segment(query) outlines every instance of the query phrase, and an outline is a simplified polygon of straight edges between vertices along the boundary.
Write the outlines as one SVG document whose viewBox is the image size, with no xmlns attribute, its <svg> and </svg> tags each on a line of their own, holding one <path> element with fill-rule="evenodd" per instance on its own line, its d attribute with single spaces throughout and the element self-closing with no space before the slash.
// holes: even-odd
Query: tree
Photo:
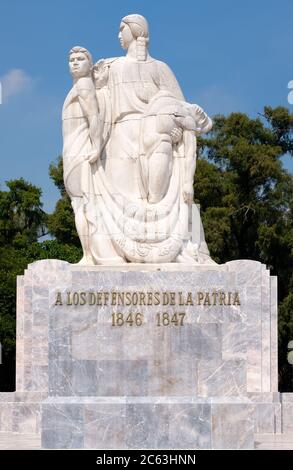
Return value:
<svg viewBox="0 0 293 470">
<path fill-rule="evenodd" d="M 0 273 L 0 341 L 3 347 L 3 364 L 1 367 L 1 389 L 5 391 L 13 389 L 15 377 L 15 323 L 16 309 L 15 305 L 16 291 L 16 275 L 22 274 L 27 265 L 26 255 L 24 250 L 33 243 L 46 232 L 46 224 L 47 216 L 42 208 L 41 197 L 41 190 L 21 178 L 16 180 L 11 180 L 6 183 L 8 191 L 0 191 L 0 258 L 1 262 Z"/>
<path fill-rule="evenodd" d="M 20 248 L 35 241 L 46 232 L 46 226 L 47 216 L 42 209 L 42 204 L 40 200 L 41 196 L 41 190 L 21 178 L 16 180 L 7 181 L 6 184 L 10 191 L 0 191 L 0 242 L 1 246 L 12 246 Z"/>
<path fill-rule="evenodd" d="M 54 212 L 48 216 L 48 226 L 50 234 L 54 236 L 59 242 L 79 247 L 80 245 L 79 239 L 76 231 L 74 219 L 74 215 L 70 199 L 65 190 L 63 179 L 63 166 L 62 159 L 60 156 L 55 164 L 51 164 L 49 170 L 50 176 L 60 191 L 61 196 L 56 205 Z"/>
<path fill-rule="evenodd" d="M 20 250 L 6 245 L 5 247 L 1 246 L 0 251 L 1 266 L 0 271 L 0 341 L 2 345 L 2 358 L 3 364 L 1 365 L 0 386 L 0 391 L 9 391 L 14 390 L 15 384 L 15 340 L 16 334 L 15 330 L 16 308 L 16 276 L 23 273 L 26 266 L 25 262 L 20 255 Z"/>
<path fill-rule="evenodd" d="M 0 258 L 1 262 L 0 269 L 0 341 L 3 347 L 3 362 L 1 366 L 0 391 L 10 391 L 15 389 L 15 351 L 16 289 L 16 276 L 22 275 L 28 264 L 40 259 L 48 259 L 52 258 L 61 259 L 74 263 L 81 258 L 81 249 L 63 244 L 55 240 L 49 240 L 39 243 L 38 238 L 46 233 L 47 214 L 42 210 L 41 195 L 41 190 L 22 179 L 7 182 L 8 191 L 0 191 Z"/>
<path fill-rule="evenodd" d="M 40 243 L 36 242 L 19 249 L 12 246 L 0 247 L 1 266 L 0 271 L 0 341 L 3 347 L 3 365 L 1 365 L 0 386 L 0 391 L 10 391 L 15 389 L 15 359 L 16 317 L 16 279 L 18 275 L 22 275 L 29 264 L 37 260 L 44 259 L 61 259 L 75 264 L 81 257 L 81 249 L 69 245 L 61 244 L 55 240 L 48 240 Z"/>
<path fill-rule="evenodd" d="M 271 273 L 278 276 L 279 298 L 281 303 L 279 328 L 280 342 L 280 390 L 286 390 L 290 386 L 283 371 L 287 369 L 285 355 L 290 329 L 284 327 L 289 317 L 288 309 L 292 307 L 288 297 L 289 291 L 288 286 L 293 264 L 293 219 L 292 215 L 293 197 L 293 177 L 282 166 L 281 157 L 286 153 L 293 153 L 292 131 L 293 127 L 293 116 L 287 109 L 279 107 L 275 109 L 266 107 L 262 116 L 251 120 L 247 115 L 240 113 L 233 113 L 226 117 L 222 116 L 215 116 L 213 129 L 208 138 L 199 140 L 199 158 L 194 187 L 196 202 L 200 202 L 207 241 L 213 258 L 220 263 L 235 259 L 253 259 L 261 261 L 271 269 Z"/>
</svg>

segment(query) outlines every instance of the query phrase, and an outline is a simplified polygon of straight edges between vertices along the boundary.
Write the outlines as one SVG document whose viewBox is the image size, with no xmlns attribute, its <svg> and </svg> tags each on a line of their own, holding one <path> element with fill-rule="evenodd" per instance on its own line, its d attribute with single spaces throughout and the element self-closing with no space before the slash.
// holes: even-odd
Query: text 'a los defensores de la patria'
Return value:
<svg viewBox="0 0 293 470">
<path fill-rule="evenodd" d="M 183 291 L 173 292 L 169 291 L 161 292 L 123 291 L 111 291 L 85 292 L 87 291 L 73 292 L 69 291 L 63 292 L 57 291 L 56 296 L 55 305 L 81 306 L 85 305 L 96 306 L 123 306 L 127 307 L 136 306 L 223 306 L 241 306 L 240 297 L 239 292 L 228 292 L 216 291 L 181 292 Z"/>
</svg>

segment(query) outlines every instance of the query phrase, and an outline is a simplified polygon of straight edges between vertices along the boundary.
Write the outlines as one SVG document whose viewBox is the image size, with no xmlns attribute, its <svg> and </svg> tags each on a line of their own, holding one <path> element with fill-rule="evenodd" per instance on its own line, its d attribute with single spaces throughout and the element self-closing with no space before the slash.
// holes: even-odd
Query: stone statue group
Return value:
<svg viewBox="0 0 293 470">
<path fill-rule="evenodd" d="M 63 122 L 63 162 L 65 187 L 71 199 L 75 217 L 76 226 L 83 250 L 83 255 L 80 265 L 140 263 L 165 263 L 176 262 L 188 264 L 212 263 L 204 237 L 199 216 L 200 234 L 196 242 L 191 241 L 189 221 L 190 207 L 193 201 L 193 181 L 196 164 L 196 136 L 209 131 L 212 126 L 211 120 L 198 105 L 187 103 L 174 75 L 166 64 L 151 57 L 148 52 L 149 30 L 147 20 L 141 15 L 133 14 L 123 18 L 120 25 L 119 38 L 122 48 L 127 51 L 125 56 L 100 60 L 94 65 L 90 52 L 81 46 L 73 47 L 69 53 L 69 66 L 73 79 L 73 85 L 64 102 L 62 118 Z"/>
</svg>

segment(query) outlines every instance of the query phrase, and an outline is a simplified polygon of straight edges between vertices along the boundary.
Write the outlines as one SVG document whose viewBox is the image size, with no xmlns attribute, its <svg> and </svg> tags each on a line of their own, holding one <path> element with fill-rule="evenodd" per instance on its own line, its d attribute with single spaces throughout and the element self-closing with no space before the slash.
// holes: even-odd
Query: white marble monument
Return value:
<svg viewBox="0 0 293 470">
<path fill-rule="evenodd" d="M 94 67 L 89 50 L 82 47 L 74 47 L 69 54 L 69 64 L 74 83 L 65 101 L 63 109 L 63 134 L 64 140 L 63 155 L 65 187 L 71 199 L 75 215 L 76 226 L 83 249 L 83 257 L 80 263 L 87 265 L 107 264 L 180 262 L 187 264 L 212 263 L 203 235 L 193 244 L 188 231 L 188 207 L 193 201 L 193 181 L 196 164 L 196 136 L 209 131 L 212 126 L 211 120 L 199 106 L 187 103 L 173 74 L 167 65 L 151 57 L 148 52 L 149 32 L 147 21 L 141 15 L 129 15 L 121 20 L 119 38 L 122 46 L 126 51 L 126 56 L 98 61 Z"/>
<path fill-rule="evenodd" d="M 240 259 L 219 266 L 210 259 L 198 211 L 191 231 L 189 216 L 193 195 L 193 179 L 196 163 L 196 136 L 211 129 L 211 121 L 200 107 L 186 102 L 174 76 L 166 64 L 151 58 L 148 52 L 149 32 L 146 20 L 141 15 L 130 15 L 122 19 L 119 35 L 126 57 L 99 60 L 94 66 L 90 53 L 84 48 L 75 47 L 68 53 L 73 85 L 63 106 L 63 154 L 65 187 L 72 201 L 77 229 L 83 250 L 82 260 L 76 266 L 60 260 L 44 260 L 33 263 L 18 280 L 17 297 L 17 352 L 16 393 L 0 393 L 0 448 L 121 449 L 240 449 L 293 447 L 293 394 L 278 394 L 277 341 L 277 281 L 260 262 Z"/>
</svg>

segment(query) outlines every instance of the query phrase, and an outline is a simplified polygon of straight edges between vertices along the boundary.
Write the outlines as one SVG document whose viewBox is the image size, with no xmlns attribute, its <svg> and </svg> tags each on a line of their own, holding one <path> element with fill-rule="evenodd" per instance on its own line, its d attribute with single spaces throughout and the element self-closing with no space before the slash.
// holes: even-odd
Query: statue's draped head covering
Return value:
<svg viewBox="0 0 293 470">
<path fill-rule="evenodd" d="M 137 57 L 138 61 L 145 61 L 147 56 L 147 49 L 149 42 L 149 29 L 147 20 L 141 15 L 137 14 L 133 14 L 125 16 L 125 17 L 120 21 L 128 25 L 134 38 L 136 39 L 137 43 Z"/>
<path fill-rule="evenodd" d="M 143 37 L 147 39 L 149 39 L 149 32 L 148 23 L 146 19 L 141 15 L 137 14 L 132 14 L 124 17 L 121 21 L 129 26 L 133 35 L 136 39 L 139 37 Z"/>
<path fill-rule="evenodd" d="M 74 46 L 69 52 L 69 58 L 72 53 L 83 53 L 87 58 L 90 64 L 91 68 L 93 67 L 93 61 L 92 57 L 90 53 L 86 48 L 79 46 Z"/>
</svg>

